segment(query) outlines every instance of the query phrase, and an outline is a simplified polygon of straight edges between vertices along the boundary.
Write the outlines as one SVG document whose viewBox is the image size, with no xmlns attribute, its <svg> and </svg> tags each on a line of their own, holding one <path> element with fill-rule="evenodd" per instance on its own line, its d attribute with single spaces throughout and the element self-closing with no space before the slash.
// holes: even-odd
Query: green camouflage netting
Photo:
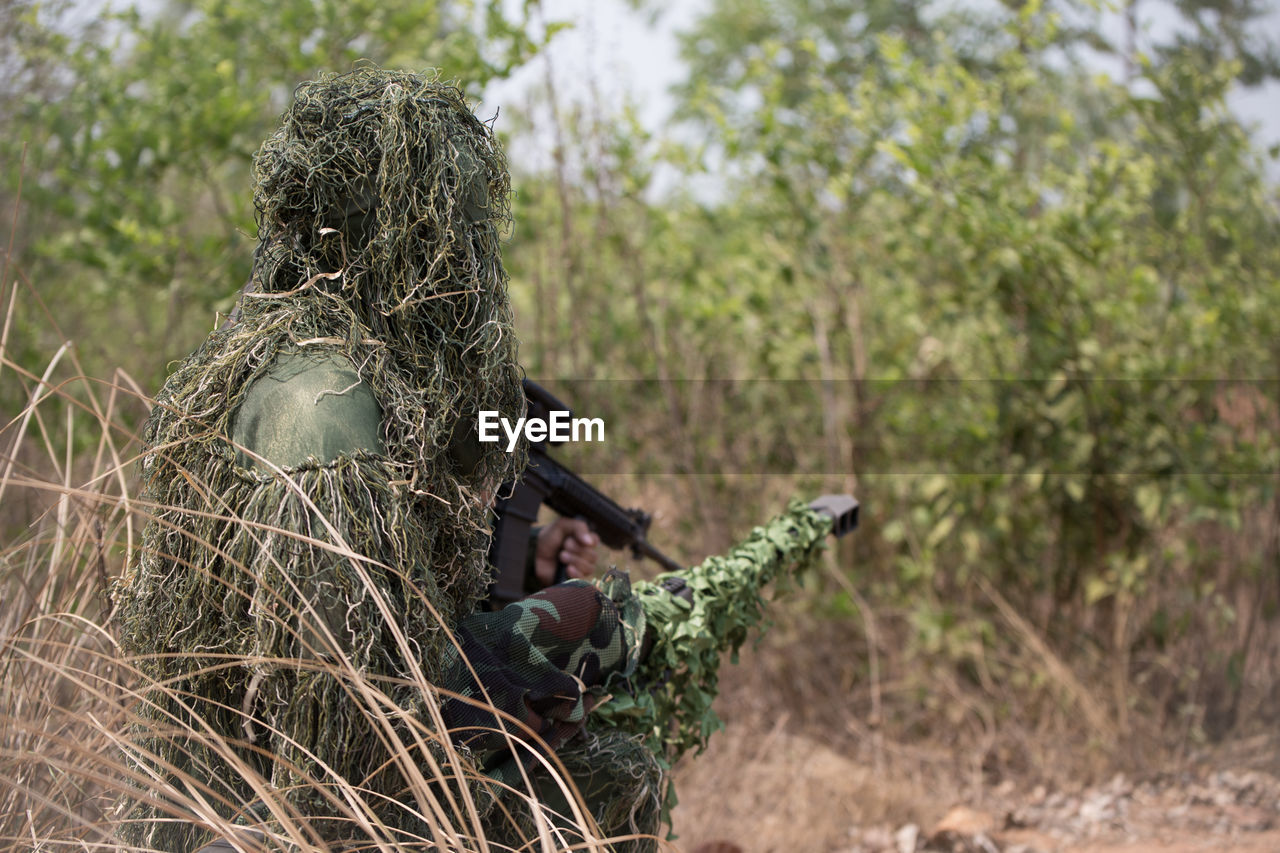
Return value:
<svg viewBox="0 0 1280 853">
<path fill-rule="evenodd" d="M 722 724 L 712 707 L 718 692 L 719 669 L 726 651 L 735 656 L 751 630 L 764 619 L 763 587 L 789 573 L 806 571 L 820 554 L 832 528 L 831 519 L 794 499 L 785 512 L 756 528 L 727 554 L 714 556 L 681 573 L 660 575 L 652 582 L 637 582 L 633 588 L 641 604 L 652 646 L 633 674 L 634 690 L 618 690 L 593 712 L 596 725 L 641 739 L 670 766 L 691 749 L 699 753 Z M 667 592 L 662 582 L 675 576 L 682 580 L 691 594 L 689 600 Z M 663 818 L 668 821 L 676 799 L 670 786 L 663 797 Z"/>
<path fill-rule="evenodd" d="M 427 685 L 440 675 L 448 625 L 472 610 L 487 588 L 488 495 L 522 466 L 523 458 L 487 444 L 465 471 L 451 450 L 480 410 L 524 412 L 500 241 L 508 216 L 509 175 L 490 129 L 473 116 L 460 91 L 420 75 L 365 69 L 301 85 L 279 128 L 256 157 L 254 194 L 260 235 L 253 277 L 234 322 L 214 333 L 165 382 L 147 427 L 143 495 L 154 513 L 136 560 L 114 588 L 123 649 L 143 671 L 145 694 L 130 749 L 151 793 L 125 805 L 125 841 L 162 850 L 191 850 L 208 836 L 187 820 L 155 821 L 196 796 L 224 817 L 256 796 L 248 780 L 258 775 L 283 796 L 275 808 L 334 818 L 305 822 L 316 838 L 440 836 L 442 825 L 467 825 L 468 808 L 415 801 L 404 781 L 446 759 L 436 743 L 437 698 Z M 379 403 L 386 454 L 359 453 L 273 472 L 239 467 L 227 435 L 246 388 L 281 354 L 307 350 L 340 354 L 350 361 Z M 342 780 L 360 786 L 364 803 L 352 803 Z"/>
</svg>

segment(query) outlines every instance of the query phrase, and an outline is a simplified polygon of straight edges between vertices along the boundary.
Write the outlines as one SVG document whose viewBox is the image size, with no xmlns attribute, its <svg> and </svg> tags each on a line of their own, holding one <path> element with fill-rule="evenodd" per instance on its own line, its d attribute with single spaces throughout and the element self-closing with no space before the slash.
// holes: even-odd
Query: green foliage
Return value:
<svg viewBox="0 0 1280 853">
<path fill-rule="evenodd" d="M 366 59 L 380 65 L 440 68 L 443 78 L 461 80 L 474 96 L 489 80 L 507 75 L 537 50 L 520 21 L 507 19 L 500 3 L 481 0 L 449 2 L 294 0 L 254 5 L 233 0 L 174 0 L 157 8 L 130 6 L 102 13 L 93 30 L 72 37 L 36 5 L 21 5 L 24 27 L 14 45 L 28 63 L 42 67 L 59 85 L 21 99 L 3 143 L 14 163 L 25 145 L 24 198 L 39 222 L 26 261 L 30 275 L 40 280 L 46 300 L 75 307 L 67 333 L 82 342 L 92 367 L 125 366 L 155 388 L 164 373 L 163 362 L 152 357 L 153 348 L 170 353 L 193 346 L 210 325 L 209 305 L 228 311 L 250 268 L 254 222 L 248 189 L 250 161 L 298 83 L 324 70 L 341 72 Z M 17 168 L 4 176 L 16 185 Z"/>
<path fill-rule="evenodd" d="M 750 633 L 765 619 L 764 589 L 773 582 L 785 580 L 789 571 L 801 572 L 813 566 L 831 531 L 831 519 L 794 498 L 785 512 L 758 527 L 726 554 L 718 555 L 675 575 L 688 591 L 688 599 L 671 593 L 662 585 L 672 574 L 633 586 L 644 613 L 642 623 L 650 647 L 627 685 L 612 685 L 612 695 L 592 712 L 600 723 L 644 742 L 669 767 L 688 752 L 701 753 L 712 734 L 724 727 L 712 705 L 719 692 L 719 668 L 727 652 L 736 664 L 738 651 Z M 663 819 L 668 821 L 677 796 L 668 784 L 663 803 Z"/>
<path fill-rule="evenodd" d="M 1179 0 L 1176 4 L 1186 26 L 1174 34 L 1168 43 L 1156 46 L 1156 53 L 1164 58 L 1175 57 L 1182 61 L 1189 61 L 1203 71 L 1210 71 L 1227 63 L 1235 63 L 1234 76 L 1245 85 L 1255 86 L 1280 77 L 1280 48 L 1267 37 L 1268 25 L 1267 18 L 1275 13 L 1273 7 L 1258 0 L 1238 0 L 1226 3 L 1215 0 Z"/>
<path fill-rule="evenodd" d="M 1277 593 L 1274 577 L 1280 295 L 1276 189 L 1224 100 L 1237 82 L 1265 78 L 1274 47 L 1256 36 L 1254 8 L 1179 4 L 1188 21 L 1230 16 L 1218 39 L 1210 25 L 1143 55 L 1110 47 L 1088 24 L 1096 9 L 1076 2 L 1007 4 L 982 15 L 924 3 L 853 3 L 846 0 L 715 0 L 682 40 L 690 74 L 677 87 L 686 145 L 654 136 L 630 108 L 566 108 L 551 96 L 553 133 L 527 115 L 514 123 L 531 137 L 554 140 L 550 171 L 513 165 L 515 228 L 506 251 L 526 368 L 611 429 L 609 443 L 565 452 L 586 473 L 638 473 L 662 505 L 654 541 L 685 543 L 687 554 L 722 551 L 749 520 L 796 491 L 856 491 L 868 510 L 866 527 L 841 559 L 860 591 L 901 620 L 912 653 L 932 661 L 1023 666 L 1021 639 L 985 590 L 997 591 L 1065 658 L 1087 668 L 1106 657 L 1162 710 L 1190 707 L 1207 695 L 1239 696 L 1252 624 L 1275 624 Z M 149 389 L 242 283 L 250 266 L 249 159 L 298 80 L 366 58 L 386 64 L 439 65 L 471 91 L 519 66 L 540 46 L 495 2 L 341 4 L 297 1 L 263 7 L 204 1 L 106 17 L 91 32 L 68 37 L 25 5 L 17 31 L 23 91 L 4 93 L 7 159 L 27 145 L 23 261 L 93 365 L 125 363 Z M 1121 85 L 1076 60 L 1083 45 L 1126 56 L 1134 76 Z M 28 332 L 6 350 L 36 359 L 61 344 Z M 821 612 L 867 618 L 848 595 Z M 1037 690 L 1047 677 L 1017 669 L 1007 680 Z"/>
<path fill-rule="evenodd" d="M 985 654 L 1018 658 L 984 589 L 999 590 L 1064 656 L 1098 648 L 1115 659 L 1123 680 L 1152 664 L 1152 643 L 1238 642 L 1209 618 L 1216 608 L 1201 582 L 1255 584 L 1254 555 L 1267 548 L 1258 530 L 1276 497 L 1276 320 L 1280 297 L 1276 199 L 1245 133 L 1223 104 L 1241 66 L 1191 51 L 1165 51 L 1135 66 L 1143 79 L 1131 88 L 1095 75 L 1071 59 L 1079 45 L 1100 45 L 1073 4 L 1028 4 L 980 20 L 921 6 L 723 0 L 683 38 L 692 73 L 680 87 L 682 113 L 706 142 L 665 155 L 689 184 L 714 174 L 712 190 L 640 202 L 651 189 L 657 144 L 625 125 L 588 125 L 576 144 L 591 167 L 581 183 L 572 174 L 526 179 L 510 266 L 535 318 L 524 352 L 536 375 L 663 380 L 591 385 L 576 395 L 643 438 L 593 467 L 691 475 L 662 481 L 715 549 L 735 524 L 787 488 L 857 489 L 873 525 L 857 543 L 856 581 L 891 607 L 908 606 L 919 652 L 966 665 Z"/>
</svg>

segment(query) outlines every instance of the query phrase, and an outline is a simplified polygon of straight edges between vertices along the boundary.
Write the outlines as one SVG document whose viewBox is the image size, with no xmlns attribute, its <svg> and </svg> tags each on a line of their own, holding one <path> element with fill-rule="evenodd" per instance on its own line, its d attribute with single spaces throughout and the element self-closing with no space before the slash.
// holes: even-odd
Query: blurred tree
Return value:
<svg viewBox="0 0 1280 853">
<path fill-rule="evenodd" d="M 1178 29 L 1168 43 L 1155 45 L 1154 53 L 1166 62 L 1181 56 L 1193 57 L 1200 70 L 1207 71 L 1227 63 L 1237 63 L 1235 79 L 1247 86 L 1257 86 L 1280 77 L 1280 47 L 1267 35 L 1275 30 L 1266 23 L 1276 12 L 1274 5 L 1256 0 L 1175 0 L 1174 5 L 1186 24 L 1185 28 Z"/>
</svg>

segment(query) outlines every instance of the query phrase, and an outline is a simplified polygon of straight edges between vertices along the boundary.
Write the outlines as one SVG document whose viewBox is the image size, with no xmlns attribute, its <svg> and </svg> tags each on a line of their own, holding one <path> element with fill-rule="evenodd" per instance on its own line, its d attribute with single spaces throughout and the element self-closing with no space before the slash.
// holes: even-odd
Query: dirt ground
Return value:
<svg viewBox="0 0 1280 853">
<path fill-rule="evenodd" d="M 1157 758 L 1143 745 L 1155 738 L 1123 737 L 1108 747 L 1073 748 L 1065 739 L 1025 730 L 977 744 L 956 731 L 895 740 L 861 721 L 848 689 L 830 685 L 825 699 L 793 675 L 809 666 L 802 661 L 785 664 L 747 649 L 740 665 L 726 672 L 718 708 L 728 727 L 713 736 L 706 752 L 677 766 L 675 777 L 680 802 L 674 813 L 675 849 L 689 853 L 747 853 L 839 851 L 843 853 L 1121 853 L 1280 852 L 1280 729 L 1269 725 L 1240 725 L 1236 737 Z M 992 773 L 981 752 L 1019 756 Z M 815 725 L 814 705 L 835 709 Z M 778 709 L 783 693 L 791 698 L 790 711 Z"/>
<path fill-rule="evenodd" d="M 1258 760 L 1238 761 L 1235 768 L 1215 768 L 1207 763 L 1193 769 L 1136 781 L 1120 774 L 1102 784 L 1049 790 L 1040 784 L 1029 788 L 1007 781 L 989 790 L 972 790 L 953 779 L 890 771 L 880 773 L 808 737 L 787 733 L 785 720 L 762 738 L 755 732 L 722 732 L 704 755 L 682 767 L 677 778 L 680 803 L 675 814 L 676 848 L 697 853 L 766 853 L 770 851 L 841 851 L 845 853 L 952 851 L 959 853 L 1198 853 L 1202 851 L 1280 851 L 1280 780 L 1273 772 L 1249 767 Z M 1276 738 L 1254 740 L 1254 756 L 1276 756 Z"/>
</svg>

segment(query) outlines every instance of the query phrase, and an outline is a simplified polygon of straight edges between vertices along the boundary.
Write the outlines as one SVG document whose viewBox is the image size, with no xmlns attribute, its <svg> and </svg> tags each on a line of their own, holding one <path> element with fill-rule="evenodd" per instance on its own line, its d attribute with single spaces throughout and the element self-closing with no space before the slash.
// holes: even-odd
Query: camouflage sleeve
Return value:
<svg viewBox="0 0 1280 853">
<path fill-rule="evenodd" d="M 613 679 L 630 677 L 637 665 L 644 628 L 644 615 L 625 575 L 610 573 L 599 586 L 583 580 L 572 580 L 549 588 L 495 612 L 479 612 L 462 620 L 456 631 L 458 643 L 446 672 L 443 717 L 455 741 L 468 749 L 484 769 L 491 770 L 509 758 L 511 744 L 505 732 L 528 741 L 530 731 L 551 749 L 558 748 L 584 727 L 588 715 Z"/>
</svg>

